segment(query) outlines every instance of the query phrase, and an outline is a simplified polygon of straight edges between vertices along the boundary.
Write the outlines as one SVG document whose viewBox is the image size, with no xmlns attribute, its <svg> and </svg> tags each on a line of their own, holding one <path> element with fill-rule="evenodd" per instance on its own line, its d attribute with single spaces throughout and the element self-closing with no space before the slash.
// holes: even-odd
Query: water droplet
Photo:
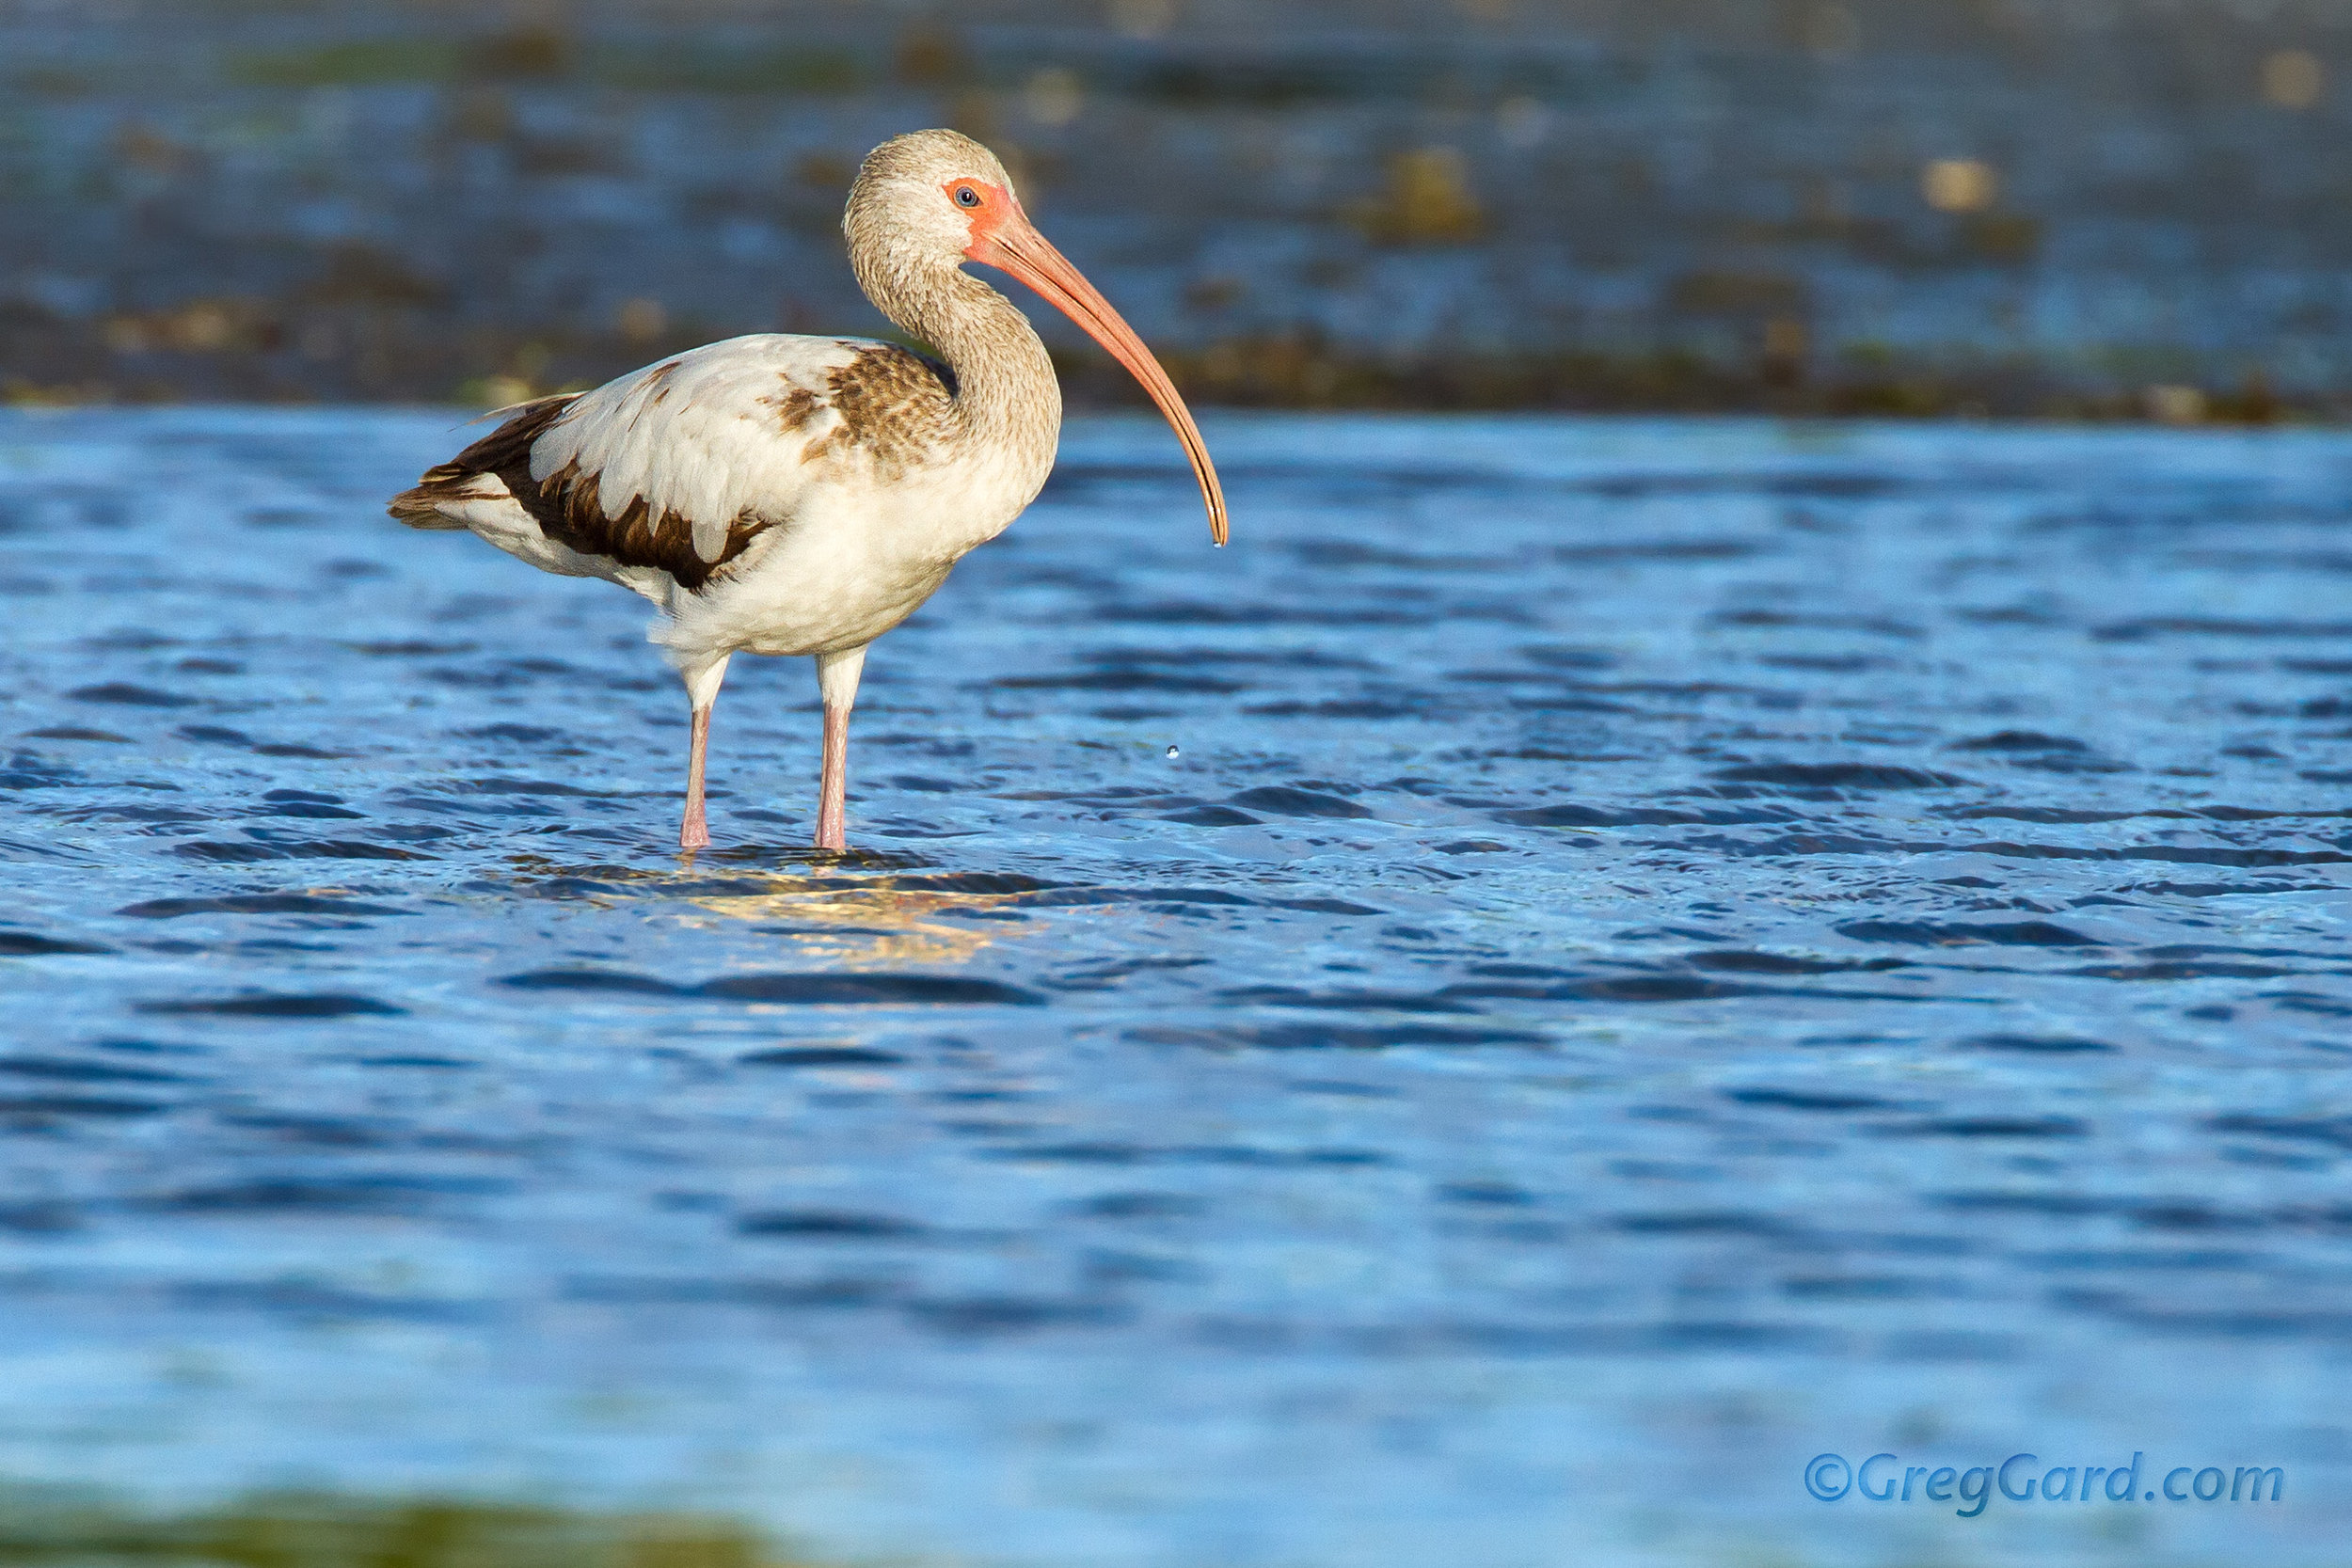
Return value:
<svg viewBox="0 0 2352 1568">
<path fill-rule="evenodd" d="M 1167 749 L 1165 754 L 1166 758 L 1171 760 L 1177 759 L 1180 755 L 1179 747 L 1171 743 Z"/>
</svg>

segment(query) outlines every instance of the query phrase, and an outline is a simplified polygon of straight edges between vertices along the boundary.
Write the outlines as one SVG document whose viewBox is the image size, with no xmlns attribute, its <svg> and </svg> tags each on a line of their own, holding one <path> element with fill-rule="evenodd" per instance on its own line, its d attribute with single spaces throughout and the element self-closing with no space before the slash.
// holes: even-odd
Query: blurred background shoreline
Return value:
<svg viewBox="0 0 2352 1568">
<path fill-rule="evenodd" d="M 2336 71 L 2352 23 L 2344 0 L 1024 0 L 941 7 L 868 0 L 513 5 L 8 0 L 0 23 L 0 394 L 18 404 L 199 401 L 497 403 L 596 381 L 690 344 L 746 331 L 884 332 L 840 255 L 838 209 L 859 155 L 889 134 L 944 122 L 1004 153 L 1041 225 L 1132 318 L 1196 401 L 1232 405 L 2152 419 L 2176 423 L 2341 420 L 2352 411 L 2352 179 Z M 1042 320 L 1076 405 L 1131 402 L 1123 376 Z"/>
</svg>

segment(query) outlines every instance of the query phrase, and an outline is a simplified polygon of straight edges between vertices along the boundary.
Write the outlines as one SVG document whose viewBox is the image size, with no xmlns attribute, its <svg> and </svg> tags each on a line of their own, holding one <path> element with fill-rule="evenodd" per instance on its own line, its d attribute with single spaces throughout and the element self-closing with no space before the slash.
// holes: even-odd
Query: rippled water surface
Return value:
<svg viewBox="0 0 2352 1568">
<path fill-rule="evenodd" d="M 853 744 L 850 856 L 806 852 L 818 718 L 806 662 L 739 659 L 715 724 L 712 852 L 675 856 L 684 706 L 630 596 L 385 521 L 381 499 L 464 439 L 444 414 L 14 414 L 0 423 L 0 848 L 9 897 L 0 912 L 0 1473 L 189 1505 L 271 1484 L 719 1510 L 772 1530 L 813 1559 L 1073 1565 L 2340 1561 L 2351 1522 L 2348 877 L 2352 854 L 2352 438 L 1554 421 L 1213 420 L 1233 502 L 1235 547 L 1214 553 L 1164 428 L 1078 422 L 1046 498 L 871 657 Z M 2282 1465 L 2280 1507 L 1994 1505 L 1984 1517 L 1804 1497 L 1805 1460 L 1883 1449 L 1930 1463 Z"/>
</svg>

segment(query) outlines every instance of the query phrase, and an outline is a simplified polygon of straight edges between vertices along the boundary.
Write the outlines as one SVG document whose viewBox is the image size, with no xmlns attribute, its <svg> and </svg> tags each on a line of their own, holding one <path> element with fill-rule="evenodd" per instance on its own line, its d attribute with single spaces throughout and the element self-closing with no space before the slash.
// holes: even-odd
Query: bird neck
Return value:
<svg viewBox="0 0 2352 1568">
<path fill-rule="evenodd" d="M 1058 383 L 1044 345 L 1026 317 L 993 287 L 956 266 L 860 278 L 876 306 L 901 330 L 930 345 L 955 375 L 955 401 L 966 438 L 985 451 L 1009 452 L 1038 464 L 1041 483 L 1057 443 L 1061 408 Z"/>
</svg>

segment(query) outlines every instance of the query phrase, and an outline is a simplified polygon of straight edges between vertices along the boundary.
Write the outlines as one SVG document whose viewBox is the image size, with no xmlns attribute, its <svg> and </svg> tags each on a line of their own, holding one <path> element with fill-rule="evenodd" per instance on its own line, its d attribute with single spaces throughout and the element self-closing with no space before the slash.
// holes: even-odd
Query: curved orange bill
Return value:
<svg viewBox="0 0 2352 1568">
<path fill-rule="evenodd" d="M 1202 491 L 1214 542 L 1220 546 L 1228 542 L 1227 512 L 1221 487 L 1200 433 L 1172 383 L 1142 341 L 1092 285 L 1017 211 L 965 252 L 971 259 L 1005 271 L 1063 311 L 1122 364 L 1145 388 L 1173 428 L 1184 449 Z"/>
</svg>

